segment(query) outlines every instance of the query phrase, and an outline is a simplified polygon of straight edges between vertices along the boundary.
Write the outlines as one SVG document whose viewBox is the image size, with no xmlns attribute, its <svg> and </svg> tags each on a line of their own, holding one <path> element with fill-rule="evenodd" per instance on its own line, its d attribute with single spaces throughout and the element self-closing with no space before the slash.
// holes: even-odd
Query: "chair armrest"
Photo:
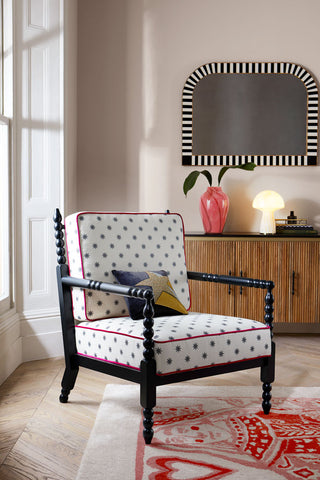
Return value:
<svg viewBox="0 0 320 480">
<path fill-rule="evenodd" d="M 154 311 L 152 303 L 154 298 L 153 289 L 148 286 L 144 286 L 136 287 L 118 284 L 114 284 L 91 280 L 75 278 L 68 275 L 69 271 L 67 264 L 61 264 L 57 266 L 57 272 L 58 286 L 60 301 L 60 307 L 62 312 L 65 312 L 63 287 L 76 287 L 85 289 L 96 290 L 123 296 L 133 297 L 137 297 L 145 300 L 145 305 L 143 311 L 144 316 L 143 323 L 144 328 L 143 333 L 144 338 L 143 345 L 144 348 L 143 353 L 144 360 L 142 362 L 154 365 L 154 342 L 153 337 L 154 333 L 153 328 L 154 321 L 153 320 Z M 71 297 L 70 295 L 69 305 L 70 313 L 72 308 L 71 303 Z M 73 316 L 69 319 L 73 321 Z"/>
<path fill-rule="evenodd" d="M 196 280 L 212 282 L 225 284 L 234 285 L 242 287 L 251 287 L 263 289 L 267 289 L 267 292 L 265 296 L 264 318 L 265 322 L 269 327 L 271 332 L 271 339 L 273 335 L 272 332 L 273 313 L 274 309 L 273 307 L 274 299 L 272 294 L 272 290 L 275 286 L 273 281 L 269 281 L 249 278 L 224 275 L 209 274 L 200 272 L 194 272 L 188 271 L 187 273 L 188 279 L 192 280 Z"/>
<path fill-rule="evenodd" d="M 248 278 L 244 277 L 240 277 L 225 275 L 210 274 L 206 273 L 188 271 L 187 273 L 188 279 L 193 280 L 212 282 L 239 286 L 246 287 L 251 287 L 272 290 L 274 287 L 274 282 L 270 281 Z"/>
<path fill-rule="evenodd" d="M 91 280 L 77 278 L 69 276 L 63 276 L 61 279 L 62 284 L 72 287 L 76 287 L 80 288 L 93 290 L 97 290 L 118 295 L 132 297 L 138 297 L 144 299 L 148 297 L 151 301 L 153 298 L 153 291 L 151 287 L 147 286 L 136 287 L 118 284 L 114 284 Z"/>
</svg>

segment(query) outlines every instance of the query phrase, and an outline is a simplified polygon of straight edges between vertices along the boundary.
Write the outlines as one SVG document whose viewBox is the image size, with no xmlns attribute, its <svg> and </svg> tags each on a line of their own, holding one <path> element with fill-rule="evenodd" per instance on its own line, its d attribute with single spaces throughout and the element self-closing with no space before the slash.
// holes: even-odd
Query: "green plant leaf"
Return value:
<svg viewBox="0 0 320 480">
<path fill-rule="evenodd" d="M 233 168 L 231 169 L 236 169 L 236 168 L 250 171 L 255 170 L 253 169 L 257 166 L 256 164 L 252 162 L 250 162 L 240 165 L 230 166 L 222 167 L 219 172 L 218 179 L 218 185 L 219 187 L 222 178 L 228 169 Z"/>
<path fill-rule="evenodd" d="M 206 177 L 208 181 L 210 186 L 212 186 L 212 176 L 210 172 L 206 170 L 202 170 L 204 171 L 194 171 L 189 174 L 185 180 L 183 186 L 183 191 L 186 196 L 188 192 L 188 191 L 192 189 L 196 182 L 200 174 L 202 174 Z"/>
<path fill-rule="evenodd" d="M 204 171 L 199 172 L 206 176 L 207 179 L 210 186 L 212 186 L 212 177 L 211 173 L 207 170 L 202 170 Z"/>
<path fill-rule="evenodd" d="M 220 184 L 221 180 L 223 176 L 229 168 L 232 168 L 230 167 L 222 167 L 219 172 L 218 179 L 218 187 Z"/>
</svg>

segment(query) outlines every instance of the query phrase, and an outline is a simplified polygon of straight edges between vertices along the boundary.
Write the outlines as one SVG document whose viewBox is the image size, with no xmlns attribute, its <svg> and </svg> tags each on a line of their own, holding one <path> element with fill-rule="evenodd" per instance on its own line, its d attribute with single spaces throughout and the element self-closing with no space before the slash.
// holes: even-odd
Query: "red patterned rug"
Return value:
<svg viewBox="0 0 320 480">
<path fill-rule="evenodd" d="M 98 480 L 102 479 L 115 480 L 247 480 L 256 479 L 320 480 L 320 388 L 294 388 L 274 387 L 271 413 L 267 416 L 262 413 L 260 398 L 261 387 L 197 387 L 190 384 L 185 386 L 168 386 L 159 388 L 154 417 L 154 437 L 151 446 L 145 446 L 142 437 L 142 422 L 139 404 L 139 386 L 108 385 L 77 476 L 77 480 Z"/>
</svg>

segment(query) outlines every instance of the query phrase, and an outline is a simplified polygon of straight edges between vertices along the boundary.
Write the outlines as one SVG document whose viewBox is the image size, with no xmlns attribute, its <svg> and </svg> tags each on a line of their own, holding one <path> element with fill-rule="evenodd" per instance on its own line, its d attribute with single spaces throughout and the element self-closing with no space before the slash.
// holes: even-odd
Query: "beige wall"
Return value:
<svg viewBox="0 0 320 480">
<path fill-rule="evenodd" d="M 213 61 L 286 61 L 302 64 L 320 80 L 320 30 L 318 26 L 320 4 L 318 0 L 211 0 L 90 0 L 79 0 L 79 25 L 78 168 L 78 208 L 150 210 L 169 210 L 182 212 L 187 230 L 201 230 L 202 226 L 198 210 L 199 197 L 206 187 L 205 179 L 201 181 L 185 200 L 182 190 L 183 180 L 193 167 L 181 167 L 181 92 L 186 78 L 199 65 Z M 221 185 L 230 198 L 231 205 L 226 227 L 230 231 L 254 231 L 258 229 L 260 215 L 251 206 L 252 199 L 261 189 L 275 189 L 284 197 L 286 209 L 277 213 L 285 217 L 290 209 L 320 227 L 320 197 L 319 193 L 320 167 L 259 167 L 253 172 L 233 171 L 226 174 Z M 217 178 L 219 167 L 210 167 L 213 177 Z"/>
<path fill-rule="evenodd" d="M 126 97 L 127 93 L 126 84 L 127 73 L 126 62 L 126 0 L 78 0 L 78 125 L 78 165 L 77 192 L 78 198 L 77 205 L 78 209 L 122 210 L 126 208 Z"/>
</svg>

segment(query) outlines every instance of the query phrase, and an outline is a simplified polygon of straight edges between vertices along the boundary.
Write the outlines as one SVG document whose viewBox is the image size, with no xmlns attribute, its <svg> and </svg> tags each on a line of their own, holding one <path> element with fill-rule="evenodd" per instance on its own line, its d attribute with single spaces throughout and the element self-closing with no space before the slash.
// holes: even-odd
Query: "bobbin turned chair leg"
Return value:
<svg viewBox="0 0 320 480">
<path fill-rule="evenodd" d="M 263 382 L 262 405 L 263 410 L 265 414 L 269 414 L 271 407 L 271 402 L 272 394 L 271 396 L 272 385 L 271 385 L 274 380 L 275 376 L 275 345 L 273 341 L 271 345 L 272 349 L 271 357 L 268 357 L 264 366 L 261 367 L 261 381 Z"/>
<path fill-rule="evenodd" d="M 156 374 L 156 363 L 154 357 L 154 351 L 153 328 L 154 323 L 153 319 L 154 311 L 152 304 L 153 298 L 153 293 L 145 292 L 146 303 L 143 311 L 145 317 L 143 323 L 144 327 L 143 336 L 144 334 L 143 348 L 144 346 L 143 357 L 144 357 L 140 364 L 141 375 L 140 394 L 140 402 L 143 409 L 143 427 L 144 425 L 143 436 L 146 444 L 150 444 L 152 440 L 154 432 L 153 429 L 153 408 L 156 404 L 156 386 L 155 382 Z"/>
<path fill-rule="evenodd" d="M 68 401 L 68 397 L 75 384 L 79 369 L 79 367 L 75 367 L 77 368 L 71 369 L 66 368 L 64 374 L 61 384 L 62 387 L 61 392 L 59 399 L 61 403 L 67 403 Z"/>
<path fill-rule="evenodd" d="M 271 393 L 272 387 L 270 383 L 263 383 L 263 390 L 262 399 L 263 397 L 262 407 L 265 414 L 269 414 L 271 407 L 271 403 L 270 401 L 272 397 Z"/>
<path fill-rule="evenodd" d="M 143 432 L 143 436 L 146 444 L 150 444 L 152 440 L 154 434 L 153 427 L 153 416 L 154 412 L 153 409 L 156 404 L 156 387 L 154 383 L 154 376 L 152 379 L 152 375 L 155 375 L 155 362 L 153 359 L 151 362 L 147 363 L 143 361 L 141 363 L 141 372 L 146 381 L 142 381 L 140 385 L 140 403 L 143 408 L 143 425 L 144 427 Z"/>
<path fill-rule="evenodd" d="M 151 444 L 152 439 L 154 434 L 153 428 L 153 409 L 147 408 L 146 407 L 143 411 L 144 418 L 143 423 L 144 428 L 143 432 L 143 436 L 145 441 L 145 444 Z"/>
<path fill-rule="evenodd" d="M 261 381 L 263 382 L 262 407 L 265 414 L 269 414 L 271 407 L 271 399 L 272 397 L 271 392 L 272 388 L 271 384 L 274 380 L 275 376 L 275 345 L 273 341 L 271 343 L 271 356 L 265 359 L 263 366 L 261 368 Z M 272 326 L 273 316 L 274 306 L 273 308 L 274 298 L 272 294 L 273 285 L 270 284 L 265 297 L 265 312 L 264 319 L 266 324 L 269 325 L 271 338 L 273 337 Z"/>
</svg>

